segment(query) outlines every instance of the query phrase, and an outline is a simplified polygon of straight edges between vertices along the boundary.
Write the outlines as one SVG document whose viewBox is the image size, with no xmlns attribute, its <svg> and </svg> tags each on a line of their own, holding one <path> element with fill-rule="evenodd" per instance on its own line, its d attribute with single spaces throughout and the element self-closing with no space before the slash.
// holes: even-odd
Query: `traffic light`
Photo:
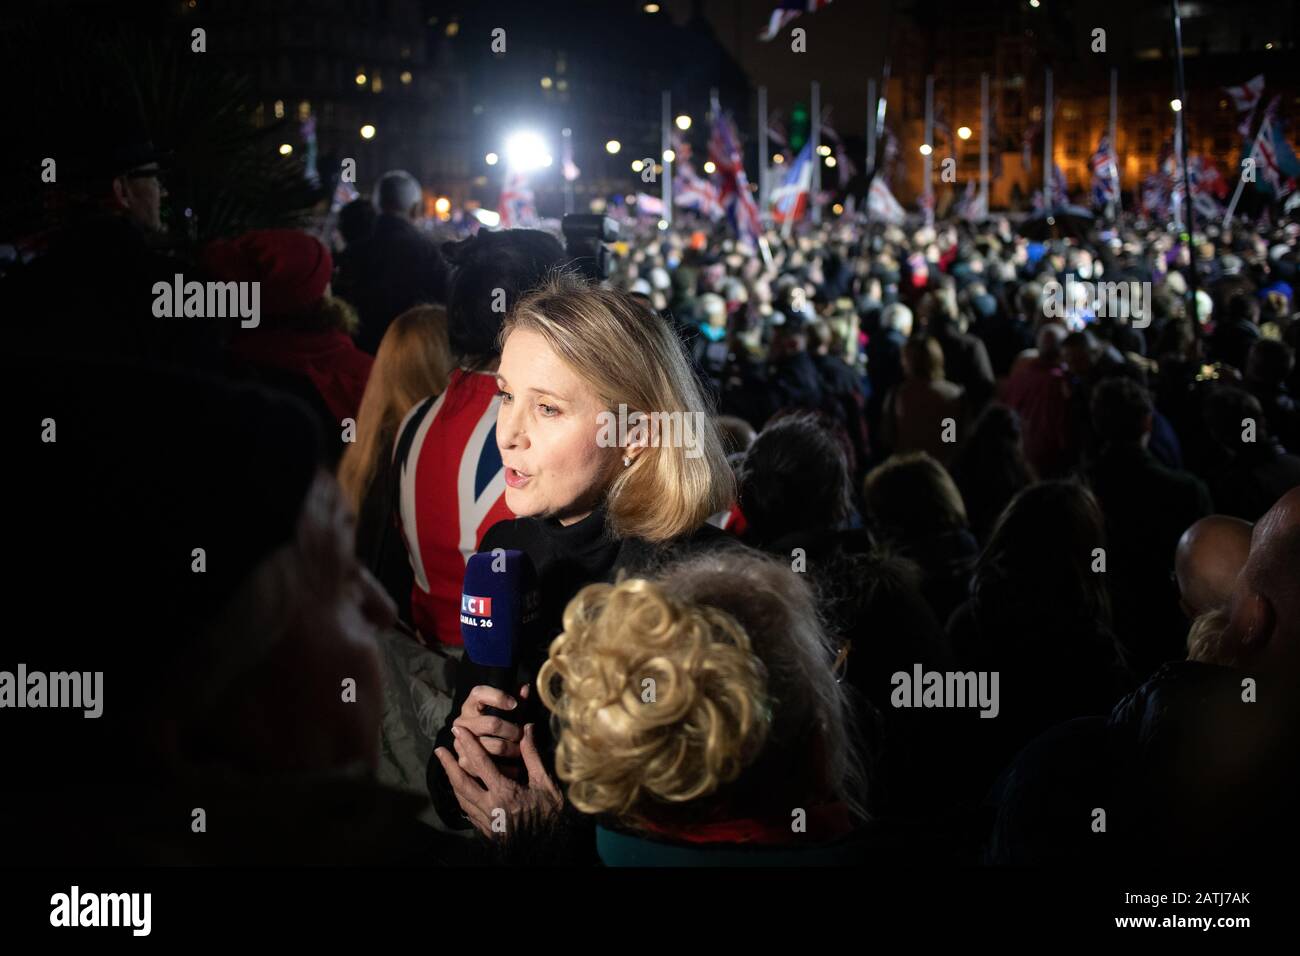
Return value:
<svg viewBox="0 0 1300 956">
<path fill-rule="evenodd" d="M 810 131 L 809 112 L 807 106 L 802 103 L 797 103 L 792 110 L 789 134 L 789 145 L 792 152 L 797 154 L 810 137 Z"/>
</svg>

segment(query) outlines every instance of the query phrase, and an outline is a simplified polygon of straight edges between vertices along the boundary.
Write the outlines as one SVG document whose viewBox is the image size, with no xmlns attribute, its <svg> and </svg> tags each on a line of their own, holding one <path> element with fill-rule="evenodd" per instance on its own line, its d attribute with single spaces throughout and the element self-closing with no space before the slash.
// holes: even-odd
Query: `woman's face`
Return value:
<svg viewBox="0 0 1300 956">
<path fill-rule="evenodd" d="M 599 446 L 596 441 L 602 430 L 598 414 L 609 410 L 586 382 L 558 357 L 539 333 L 519 328 L 506 338 L 496 378 L 502 397 L 495 434 L 506 472 L 506 505 L 519 517 L 555 517 L 567 526 L 588 515 L 600 502 L 619 464 L 620 448 Z"/>
</svg>

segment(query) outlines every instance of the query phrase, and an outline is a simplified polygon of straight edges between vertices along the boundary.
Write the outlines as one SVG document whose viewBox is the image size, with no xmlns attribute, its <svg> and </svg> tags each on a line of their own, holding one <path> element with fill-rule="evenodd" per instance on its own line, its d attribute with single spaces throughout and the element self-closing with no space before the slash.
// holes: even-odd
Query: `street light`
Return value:
<svg viewBox="0 0 1300 956">
<path fill-rule="evenodd" d="M 436 199 L 434 206 L 436 212 L 440 215 L 445 215 L 450 211 L 451 205 L 449 198 L 444 196 L 441 196 Z"/>
<path fill-rule="evenodd" d="M 370 124 L 366 124 L 361 127 L 360 132 L 361 137 L 366 140 L 372 139 L 376 133 L 376 129 L 374 125 Z"/>
<path fill-rule="evenodd" d="M 618 153 L 621 149 L 621 143 L 615 139 L 610 139 L 605 145 L 605 149 L 609 154 L 614 155 Z"/>
<path fill-rule="evenodd" d="M 958 137 L 962 140 L 968 140 L 972 134 L 972 130 L 966 126 L 962 126 L 958 128 L 957 133 Z"/>
<path fill-rule="evenodd" d="M 505 155 L 510 166 L 517 171 L 526 171 L 550 165 L 551 157 L 542 138 L 537 133 L 530 131 L 519 131 L 506 138 Z"/>
<path fill-rule="evenodd" d="M 824 161 L 826 166 L 832 168 L 836 166 L 837 162 L 835 156 L 827 156 Z"/>
<path fill-rule="evenodd" d="M 494 152 L 488 152 L 485 157 L 485 161 L 487 165 L 492 166 L 496 165 L 499 160 L 498 154 Z"/>
<path fill-rule="evenodd" d="M 703 169 L 706 174 L 713 174 L 716 170 L 716 165 L 712 160 L 704 162 Z"/>
<path fill-rule="evenodd" d="M 932 154 L 932 148 L 930 144 L 926 143 L 927 144 L 922 144 L 919 148 L 921 155 L 928 156 Z"/>
<path fill-rule="evenodd" d="M 1170 107 L 1173 112 L 1180 112 L 1182 108 L 1182 103 L 1180 99 L 1176 98 L 1170 101 Z"/>
<path fill-rule="evenodd" d="M 682 114 L 675 117 L 675 123 L 678 129 L 684 131 L 689 130 L 692 124 L 692 118 L 688 115 Z"/>
<path fill-rule="evenodd" d="M 640 172 L 644 167 L 644 163 L 639 159 L 632 161 L 631 168 L 633 172 Z"/>
<path fill-rule="evenodd" d="M 772 160 L 774 164 L 779 165 L 784 163 L 784 156 L 779 153 L 774 155 Z"/>
<path fill-rule="evenodd" d="M 286 143 L 279 146 L 279 153 L 286 156 L 291 154 L 293 151 L 292 145 Z"/>
<path fill-rule="evenodd" d="M 831 149 L 829 145 L 822 144 L 818 146 L 818 154 L 824 157 L 831 155 Z"/>
<path fill-rule="evenodd" d="M 668 149 L 663 152 L 662 157 L 663 161 L 671 163 L 671 162 L 675 161 L 675 153 L 672 149 Z"/>
</svg>

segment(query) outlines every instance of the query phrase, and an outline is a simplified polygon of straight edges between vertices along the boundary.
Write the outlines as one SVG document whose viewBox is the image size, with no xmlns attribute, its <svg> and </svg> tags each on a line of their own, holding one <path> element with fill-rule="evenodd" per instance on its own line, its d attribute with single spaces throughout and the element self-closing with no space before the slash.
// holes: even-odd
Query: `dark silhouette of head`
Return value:
<svg viewBox="0 0 1300 956">
<path fill-rule="evenodd" d="M 797 414 L 775 419 L 759 434 L 746 455 L 739 474 L 739 499 L 751 539 L 761 546 L 794 531 L 814 532 L 834 528 L 847 519 L 851 506 L 851 481 L 845 456 L 836 438 L 811 415 Z"/>
<path fill-rule="evenodd" d="M 547 276 L 565 261 L 565 249 L 555 237 L 539 230 L 514 229 L 497 232 L 482 232 L 461 241 L 445 243 L 441 249 L 452 271 L 448 301 L 448 333 L 453 354 L 462 365 L 476 368 L 486 366 L 499 355 L 499 335 L 506 315 L 523 294 L 542 285 Z"/>
</svg>

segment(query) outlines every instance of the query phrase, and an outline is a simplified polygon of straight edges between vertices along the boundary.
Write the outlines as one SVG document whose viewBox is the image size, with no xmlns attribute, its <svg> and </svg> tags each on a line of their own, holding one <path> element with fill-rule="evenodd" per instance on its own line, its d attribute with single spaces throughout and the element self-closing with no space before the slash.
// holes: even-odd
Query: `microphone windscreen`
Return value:
<svg viewBox="0 0 1300 956">
<path fill-rule="evenodd" d="M 476 664 L 487 667 L 513 669 L 518 658 L 517 649 L 528 642 L 530 634 L 538 623 L 540 602 L 536 572 L 527 554 L 518 550 L 497 549 L 471 556 L 467 565 L 462 592 L 460 619 L 461 633 L 467 656 Z"/>
</svg>

